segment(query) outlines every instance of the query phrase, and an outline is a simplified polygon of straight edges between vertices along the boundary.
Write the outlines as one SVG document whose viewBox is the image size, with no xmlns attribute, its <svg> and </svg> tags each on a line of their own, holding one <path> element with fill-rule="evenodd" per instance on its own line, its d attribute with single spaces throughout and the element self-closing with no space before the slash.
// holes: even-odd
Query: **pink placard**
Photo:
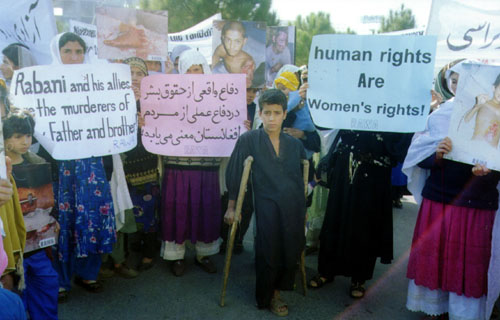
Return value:
<svg viewBox="0 0 500 320">
<path fill-rule="evenodd" d="M 180 74 L 165 75 L 161 74 L 145 77 L 141 83 L 141 111 L 145 124 L 142 129 L 142 142 L 148 151 L 159 155 L 176 156 L 229 157 L 237 140 L 241 134 L 245 132 L 244 122 L 247 118 L 246 103 L 246 82 L 244 74 L 218 74 L 214 75 Z"/>
</svg>

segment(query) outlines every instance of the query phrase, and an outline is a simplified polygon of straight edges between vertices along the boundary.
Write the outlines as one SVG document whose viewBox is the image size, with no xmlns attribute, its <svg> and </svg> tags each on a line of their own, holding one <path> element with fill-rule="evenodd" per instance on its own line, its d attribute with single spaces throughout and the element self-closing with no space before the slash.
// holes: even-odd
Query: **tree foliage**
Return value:
<svg viewBox="0 0 500 320">
<path fill-rule="evenodd" d="M 399 11 L 395 10 L 396 11 L 390 10 L 388 17 L 382 17 L 379 33 L 389 32 L 415 28 L 415 17 L 410 9 L 404 7 L 404 4 L 402 4 Z"/>
<path fill-rule="evenodd" d="M 141 9 L 154 10 L 167 10 L 169 19 L 169 33 L 178 32 L 188 28 L 198 23 L 219 12 L 221 12 L 223 20 L 260 21 L 265 21 L 268 26 L 274 26 L 279 24 L 279 20 L 275 11 L 270 11 L 272 0 L 247 0 L 243 1 L 239 0 L 141 0 L 140 5 Z"/>
<path fill-rule="evenodd" d="M 295 64 L 300 66 L 308 63 L 309 52 L 312 41 L 312 36 L 320 34 L 328 34 L 337 33 L 330 22 L 330 15 L 324 12 L 320 12 L 316 13 L 312 13 L 304 18 L 300 15 L 298 16 L 293 24 L 296 28 L 296 48 L 295 55 L 296 57 Z M 354 33 L 352 30 L 348 29 L 346 33 Z"/>
</svg>

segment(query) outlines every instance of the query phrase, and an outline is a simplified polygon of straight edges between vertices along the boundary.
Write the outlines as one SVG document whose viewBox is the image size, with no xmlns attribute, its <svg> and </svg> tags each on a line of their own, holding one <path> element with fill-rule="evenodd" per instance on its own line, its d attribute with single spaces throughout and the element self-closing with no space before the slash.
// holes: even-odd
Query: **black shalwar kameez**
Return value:
<svg viewBox="0 0 500 320">
<path fill-rule="evenodd" d="M 251 181 L 254 194 L 254 205 L 256 216 L 257 233 L 255 250 L 256 260 L 256 295 L 258 306 L 263 308 L 269 306 L 274 290 L 292 290 L 294 285 L 296 266 L 305 244 L 304 223 L 306 209 L 302 173 L 301 160 L 306 158 L 305 152 L 301 142 L 297 139 L 280 132 L 279 156 L 277 156 L 268 134 L 262 129 L 257 129 L 243 134 L 239 139 L 231 156 L 226 173 L 226 179 L 230 201 L 237 199 L 245 159 L 250 155 L 254 158 L 251 173 Z"/>
</svg>

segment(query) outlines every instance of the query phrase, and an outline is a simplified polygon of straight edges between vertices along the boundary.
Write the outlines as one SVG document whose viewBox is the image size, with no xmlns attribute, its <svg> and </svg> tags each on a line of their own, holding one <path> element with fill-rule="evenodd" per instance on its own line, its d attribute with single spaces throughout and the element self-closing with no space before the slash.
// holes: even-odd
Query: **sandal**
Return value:
<svg viewBox="0 0 500 320">
<path fill-rule="evenodd" d="M 84 289 L 89 292 L 94 293 L 99 293 L 103 291 L 103 289 L 102 284 L 98 281 L 89 282 L 89 283 L 84 281 L 82 278 L 77 277 L 76 279 L 75 277 L 75 284 L 76 284 Z"/>
<path fill-rule="evenodd" d="M 331 279 L 330 279 L 323 277 L 319 274 L 318 274 L 314 276 L 314 277 L 310 279 L 307 285 L 310 288 L 314 289 L 318 289 L 329 283 L 333 282 L 333 278 Z"/>
<path fill-rule="evenodd" d="M 68 298 L 69 294 L 67 290 L 63 289 L 58 292 L 58 303 L 64 303 L 68 301 Z"/>
<path fill-rule="evenodd" d="M 174 275 L 178 277 L 182 276 L 184 274 L 185 270 L 185 262 L 182 258 L 181 260 L 178 260 L 172 261 L 171 266 L 171 270 Z"/>
<path fill-rule="evenodd" d="M 197 265 L 203 270 L 208 273 L 216 273 L 217 271 L 217 269 L 214 263 L 207 257 L 206 257 L 201 258 L 199 262 L 197 258 L 195 258 L 195 264 Z"/>
<path fill-rule="evenodd" d="M 351 282 L 350 291 L 350 296 L 353 298 L 358 299 L 363 298 L 365 293 L 364 282 L 360 282 L 356 281 L 355 282 Z"/>
<path fill-rule="evenodd" d="M 278 296 L 278 298 L 273 297 L 270 304 L 269 309 L 271 312 L 278 316 L 283 317 L 288 315 L 288 305 L 282 300 Z"/>
</svg>

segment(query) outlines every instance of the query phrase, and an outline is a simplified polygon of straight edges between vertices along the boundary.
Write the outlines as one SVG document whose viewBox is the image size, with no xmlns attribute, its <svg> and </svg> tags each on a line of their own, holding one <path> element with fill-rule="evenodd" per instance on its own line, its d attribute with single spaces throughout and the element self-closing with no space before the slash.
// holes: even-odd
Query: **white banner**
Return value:
<svg viewBox="0 0 500 320">
<path fill-rule="evenodd" d="M 94 62 L 97 58 L 98 53 L 97 50 L 97 28 L 95 25 L 89 24 L 74 20 L 70 20 L 69 23 L 70 27 L 70 31 L 80 36 L 85 42 L 87 46 L 87 51 L 89 58 Z"/>
<path fill-rule="evenodd" d="M 52 0 L 33 0 L 7 1 L 3 0 L 2 11 L 0 22 L 0 50 L 12 43 L 22 43 L 29 47 L 32 54 L 38 64 L 50 64 L 52 60 L 50 53 L 50 41 L 57 33 L 52 4 Z"/>
<path fill-rule="evenodd" d="M 169 33 L 168 50 L 170 53 L 177 45 L 186 45 L 193 49 L 197 50 L 204 56 L 208 63 L 210 63 L 212 56 L 212 37 L 213 21 L 222 19 L 221 17 L 221 13 L 217 13 L 209 18 L 183 31 L 176 33 Z"/>
<path fill-rule="evenodd" d="M 29 109 L 34 114 L 36 123 L 35 130 L 35 137 L 56 160 L 68 160 L 122 153 L 135 147 L 137 140 L 136 102 L 131 87 L 130 66 L 122 64 L 79 64 L 77 65 L 57 65 L 30 67 L 15 71 L 10 89 L 13 105 Z"/>
<path fill-rule="evenodd" d="M 334 34 L 313 36 L 309 59 L 309 86 L 307 100 L 315 125 L 327 128 L 395 132 L 413 132 L 423 130 L 429 110 L 431 98 L 430 93 L 435 52 L 435 37 L 427 36 L 412 37 L 404 36 L 363 36 Z"/>
<path fill-rule="evenodd" d="M 435 72 L 451 61 L 462 58 L 477 59 L 484 63 L 500 63 L 500 2 L 496 1 L 469 1 L 466 3 L 456 0 L 433 0 L 426 32 L 427 35 L 437 35 L 436 61 Z"/>
</svg>

